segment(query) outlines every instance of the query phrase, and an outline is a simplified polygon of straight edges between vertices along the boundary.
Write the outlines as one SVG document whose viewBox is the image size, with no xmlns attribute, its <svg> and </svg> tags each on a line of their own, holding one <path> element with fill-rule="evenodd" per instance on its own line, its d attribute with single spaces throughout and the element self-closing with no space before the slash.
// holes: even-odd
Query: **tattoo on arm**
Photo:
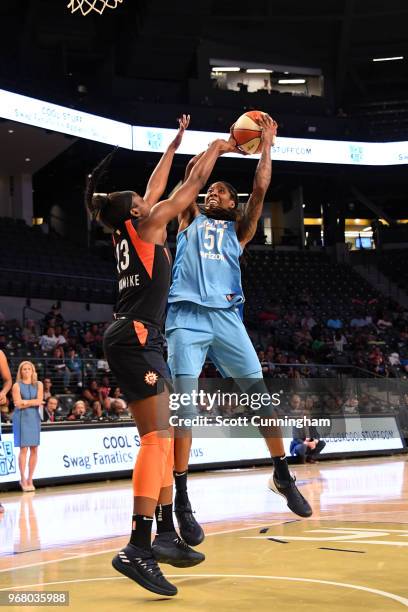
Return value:
<svg viewBox="0 0 408 612">
<path fill-rule="evenodd" d="M 264 199 L 271 180 L 272 168 L 270 152 L 270 147 L 264 149 L 258 164 L 255 174 L 252 193 L 245 207 L 243 215 L 239 222 L 238 231 L 238 239 L 244 245 L 252 239 L 256 232 L 258 222 L 262 214 Z"/>
</svg>

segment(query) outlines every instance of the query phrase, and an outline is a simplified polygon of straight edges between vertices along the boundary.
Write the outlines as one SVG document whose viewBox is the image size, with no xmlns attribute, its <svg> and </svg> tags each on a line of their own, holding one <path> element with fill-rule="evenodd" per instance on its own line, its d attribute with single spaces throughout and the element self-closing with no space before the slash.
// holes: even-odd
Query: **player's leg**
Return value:
<svg viewBox="0 0 408 612">
<path fill-rule="evenodd" d="M 258 357 L 238 312 L 234 309 L 218 310 L 213 311 L 214 342 L 209 353 L 215 364 L 218 364 L 225 375 L 235 379 L 240 387 L 241 391 L 246 393 L 267 394 L 268 390 L 264 382 Z M 312 510 L 306 499 L 302 496 L 295 484 L 295 479 L 289 472 L 281 431 L 279 427 L 259 427 L 270 452 L 274 467 L 274 472 L 269 482 L 269 487 L 276 492 L 285 497 L 289 508 L 295 513 L 305 518 L 312 514 Z M 275 414 L 271 397 L 269 405 L 264 407 L 263 412 L 272 418 Z"/>
<path fill-rule="evenodd" d="M 134 497 L 131 533 L 129 543 L 112 560 L 113 567 L 148 590 L 163 595 L 176 595 L 177 589 L 165 579 L 153 555 L 151 544 L 152 525 L 164 479 L 167 462 L 172 451 L 172 435 L 169 429 L 169 398 L 165 380 L 168 376 L 168 370 L 162 354 L 158 332 L 149 328 L 145 338 L 139 339 L 138 327 L 133 321 L 117 320 L 109 327 L 104 336 L 104 350 L 113 374 L 128 398 L 130 411 L 137 427 L 140 438 L 140 447 L 134 468 L 132 481 Z"/>
<path fill-rule="evenodd" d="M 168 406 L 168 391 L 161 394 L 130 402 L 129 409 L 134 419 L 139 433 L 141 444 L 134 468 L 132 481 L 133 489 L 133 509 L 131 533 L 128 545 L 124 547 L 112 561 L 113 567 L 121 573 L 134 580 L 146 589 L 159 594 L 171 596 L 177 593 L 176 587 L 167 581 L 163 575 L 153 555 L 151 544 L 152 527 L 156 508 L 163 482 L 165 467 L 171 448 L 171 437 L 166 420 L 166 403 Z"/>
<path fill-rule="evenodd" d="M 167 460 L 162 487 L 160 492 L 157 506 L 155 512 L 157 527 L 157 533 L 152 545 L 153 554 L 159 563 L 168 563 L 176 567 L 190 567 L 198 564 L 205 560 L 205 555 L 192 549 L 183 539 L 179 537 L 175 529 L 173 521 L 173 478 L 174 456 L 174 439 L 172 436 L 172 447 Z"/>
<path fill-rule="evenodd" d="M 198 388 L 198 377 L 204 364 L 207 352 L 213 337 L 210 321 L 204 308 L 194 304 L 184 302 L 170 305 L 166 322 L 166 335 L 168 347 L 168 363 L 172 376 L 175 394 L 185 394 L 191 396 Z M 195 518 L 188 495 L 188 469 L 192 440 L 192 427 L 175 427 L 174 470 L 174 479 L 176 488 L 175 501 L 175 511 L 181 535 L 186 542 L 193 546 L 200 544 L 204 538 L 204 532 Z M 192 418 L 197 415 L 197 407 L 191 403 L 180 408 L 177 413 L 181 418 Z"/>
</svg>

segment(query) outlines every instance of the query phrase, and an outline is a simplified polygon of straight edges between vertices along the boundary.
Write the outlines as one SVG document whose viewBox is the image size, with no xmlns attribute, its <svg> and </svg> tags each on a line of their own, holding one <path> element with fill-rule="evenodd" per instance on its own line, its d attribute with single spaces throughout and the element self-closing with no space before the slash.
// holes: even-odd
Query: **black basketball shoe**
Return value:
<svg viewBox="0 0 408 612">
<path fill-rule="evenodd" d="M 203 541 L 205 536 L 202 528 L 194 517 L 190 502 L 188 501 L 182 505 L 175 504 L 175 512 L 181 537 L 189 546 L 197 546 Z"/>
<path fill-rule="evenodd" d="M 131 544 L 129 544 L 112 559 L 112 566 L 119 572 L 138 583 L 142 587 L 152 592 L 166 596 L 173 596 L 177 594 L 177 588 L 166 580 L 159 567 L 156 560 L 152 555 L 151 551 L 147 551 Z"/>
<path fill-rule="evenodd" d="M 268 485 L 271 490 L 280 495 L 286 499 L 288 508 L 294 513 L 302 517 L 310 517 L 312 514 L 312 509 L 307 501 L 299 491 L 296 485 L 296 480 L 295 476 L 291 476 L 289 481 L 278 481 L 275 471 L 270 479 Z"/>
<path fill-rule="evenodd" d="M 177 567 L 191 567 L 197 565 L 205 560 L 205 555 L 192 549 L 184 540 L 180 538 L 176 532 L 174 531 L 157 534 L 152 544 L 153 555 L 158 563 L 165 563 Z"/>
</svg>

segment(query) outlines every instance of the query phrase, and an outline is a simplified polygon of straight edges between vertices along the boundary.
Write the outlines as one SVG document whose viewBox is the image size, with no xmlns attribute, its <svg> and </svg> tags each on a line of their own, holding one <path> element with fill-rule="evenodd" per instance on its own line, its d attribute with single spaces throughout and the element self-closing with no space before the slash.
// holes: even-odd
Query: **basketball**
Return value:
<svg viewBox="0 0 408 612">
<path fill-rule="evenodd" d="M 259 118 L 264 114 L 260 111 L 254 110 L 245 113 L 238 118 L 232 129 L 232 134 L 237 144 L 238 148 L 247 154 L 258 154 L 261 150 L 261 139 L 262 129 L 259 124 Z"/>
</svg>

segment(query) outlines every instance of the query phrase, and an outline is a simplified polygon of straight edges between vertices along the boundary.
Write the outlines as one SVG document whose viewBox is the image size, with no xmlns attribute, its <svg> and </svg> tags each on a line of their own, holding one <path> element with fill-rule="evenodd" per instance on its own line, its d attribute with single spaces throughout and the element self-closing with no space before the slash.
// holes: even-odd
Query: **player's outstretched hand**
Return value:
<svg viewBox="0 0 408 612">
<path fill-rule="evenodd" d="M 190 115 L 183 114 L 179 119 L 178 117 L 179 128 L 176 136 L 171 145 L 175 150 L 177 150 L 181 143 L 185 131 L 188 127 L 190 122 Z"/>
<path fill-rule="evenodd" d="M 275 143 L 278 126 L 277 122 L 270 117 L 270 115 L 264 112 L 259 119 L 259 124 L 262 128 L 262 141 L 263 145 L 268 146 L 274 146 Z"/>
</svg>

